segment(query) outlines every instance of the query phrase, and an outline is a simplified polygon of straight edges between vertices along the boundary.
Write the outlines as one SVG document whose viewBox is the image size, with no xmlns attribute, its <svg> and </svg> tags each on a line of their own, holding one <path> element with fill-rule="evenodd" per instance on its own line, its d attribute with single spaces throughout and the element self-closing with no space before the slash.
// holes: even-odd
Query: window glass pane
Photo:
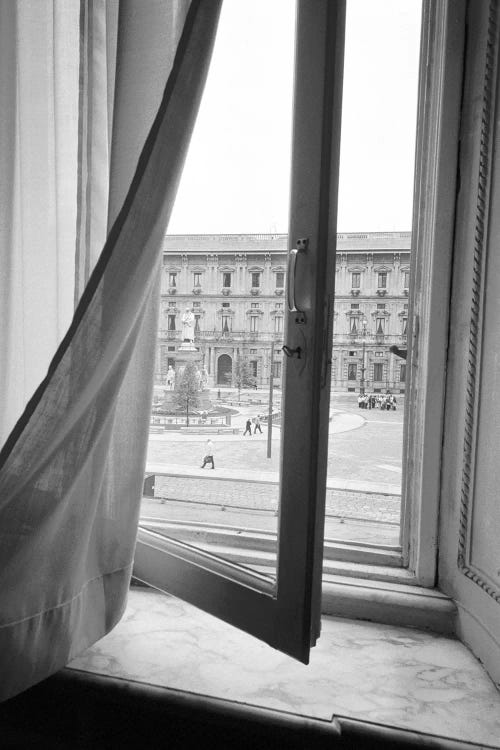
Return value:
<svg viewBox="0 0 500 750">
<path fill-rule="evenodd" d="M 347 16 L 338 223 L 335 317 L 332 353 L 330 432 L 325 534 L 327 558 L 329 542 L 356 541 L 398 548 L 400 535 L 403 420 L 405 392 L 410 254 L 420 22 L 421 7 L 418 0 L 384 0 L 383 4 L 362 0 L 347 0 Z M 366 111 L 376 113 L 366 128 Z"/>
<path fill-rule="evenodd" d="M 225 0 L 209 76 L 164 249 L 164 267 L 172 271 L 162 279 L 162 310 L 167 310 L 174 285 L 176 314 L 160 315 L 155 389 L 148 457 L 149 478 L 145 485 L 141 524 L 168 536 L 242 565 L 274 575 L 277 538 L 283 361 L 284 294 L 287 247 L 295 8 L 291 0 Z M 175 349 L 168 358 L 161 353 L 167 338 L 175 340 Z"/>
<path fill-rule="evenodd" d="M 387 284 L 387 274 L 384 272 L 382 272 L 378 274 L 378 287 L 381 288 L 386 288 Z"/>
</svg>

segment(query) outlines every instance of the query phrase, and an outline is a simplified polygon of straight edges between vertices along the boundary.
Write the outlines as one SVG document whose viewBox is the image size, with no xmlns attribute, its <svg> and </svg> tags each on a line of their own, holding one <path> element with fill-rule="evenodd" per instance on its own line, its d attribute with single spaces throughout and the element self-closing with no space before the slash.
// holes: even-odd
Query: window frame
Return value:
<svg viewBox="0 0 500 750">
<path fill-rule="evenodd" d="M 373 379 L 372 377 L 373 382 L 383 382 L 384 380 L 384 363 L 382 362 L 374 362 L 373 365 Z M 382 377 L 378 378 L 376 377 L 376 373 L 382 375 Z"/>
<path fill-rule="evenodd" d="M 415 169 L 415 184 L 408 315 L 409 331 L 407 358 L 403 455 L 407 457 L 403 467 L 402 489 L 404 498 L 401 537 L 404 564 L 417 584 L 426 587 L 436 586 L 441 465 L 444 418 L 445 384 L 456 194 L 458 186 L 458 159 L 460 139 L 460 111 L 462 94 L 465 36 L 465 0 L 446 0 L 439 4 L 423 0 Z"/>
<path fill-rule="evenodd" d="M 378 271 L 377 274 L 377 289 L 382 289 L 386 290 L 388 286 L 388 275 L 387 271 Z"/>
<path fill-rule="evenodd" d="M 336 213 L 340 148 L 340 132 L 345 14 L 345 2 L 297 0 L 295 78 L 291 204 L 289 238 L 308 237 L 307 251 L 298 259 L 296 297 L 305 314 L 289 309 L 286 315 L 285 337 L 290 350 L 307 342 L 307 357 L 285 360 L 282 410 L 284 415 L 281 454 L 288 457 L 281 475 L 278 548 L 276 582 L 254 571 L 246 570 L 208 554 L 140 528 L 135 559 L 135 576 L 184 599 L 256 636 L 305 663 L 320 631 L 325 492 L 329 414 L 329 354 L 332 346 L 333 294 L 336 236 Z M 301 431 L 287 429 L 287 419 L 301 425 Z M 294 403 L 294 409 L 286 410 L 286 403 Z M 295 471 L 299 460 L 303 470 Z"/>
<path fill-rule="evenodd" d="M 403 568 L 382 571 L 374 566 L 350 565 L 349 579 L 352 589 L 348 597 L 338 596 L 344 583 L 323 581 L 325 613 L 353 616 L 359 611 L 360 599 L 372 599 L 376 590 L 381 592 L 372 617 L 383 621 L 394 621 L 394 603 L 410 601 L 408 585 L 425 587 L 414 591 L 426 598 L 426 612 L 418 616 L 430 621 L 439 608 L 448 621 L 453 612 L 445 598 L 424 593 L 435 585 L 439 507 L 441 445 L 443 433 L 444 386 L 451 266 L 459 142 L 459 123 L 462 77 L 465 0 L 445 0 L 440 5 L 424 0 L 422 21 L 415 182 L 415 191 L 408 316 L 409 330 L 403 451 L 408 460 L 403 467 L 403 506 L 401 538 Z M 181 562 L 182 576 L 188 578 L 188 591 L 190 575 Z M 241 628 L 248 631 L 248 623 L 238 617 Z M 416 624 L 414 608 L 409 616 L 409 623 Z M 223 596 L 224 589 L 216 587 L 213 594 Z M 243 611 L 254 620 L 246 606 Z M 186 598 L 184 593 L 179 589 L 177 595 Z M 216 615 L 228 620 L 223 612 Z"/>
<path fill-rule="evenodd" d="M 251 287 L 257 289 L 261 287 L 261 272 L 259 271 L 252 271 L 251 274 Z"/>
</svg>

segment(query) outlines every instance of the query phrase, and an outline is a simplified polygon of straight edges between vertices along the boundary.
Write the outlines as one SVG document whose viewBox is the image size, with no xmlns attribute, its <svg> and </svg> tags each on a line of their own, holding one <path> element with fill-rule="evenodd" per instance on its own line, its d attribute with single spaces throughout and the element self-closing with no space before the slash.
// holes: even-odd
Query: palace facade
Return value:
<svg viewBox="0 0 500 750">
<path fill-rule="evenodd" d="M 287 234 L 251 234 L 247 235 L 167 235 L 164 242 L 161 287 L 161 304 L 156 365 L 156 383 L 165 384 L 168 367 L 176 368 L 177 353 L 182 341 L 182 316 L 188 308 L 195 316 L 195 344 L 200 353 L 200 367 L 205 369 L 210 387 L 230 385 L 235 360 L 239 357 L 249 360 L 259 389 L 268 387 L 271 375 L 276 386 L 280 384 L 283 357 L 282 353 L 285 305 Z M 342 391 L 405 392 L 406 362 L 390 352 L 391 345 L 406 348 L 411 232 L 379 233 L 337 234 L 337 259 L 332 362 L 332 389 Z"/>
</svg>

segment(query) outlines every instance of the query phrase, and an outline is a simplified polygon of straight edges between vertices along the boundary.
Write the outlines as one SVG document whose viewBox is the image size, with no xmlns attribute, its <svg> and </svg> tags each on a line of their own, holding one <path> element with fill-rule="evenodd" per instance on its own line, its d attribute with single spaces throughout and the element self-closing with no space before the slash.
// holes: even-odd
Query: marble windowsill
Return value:
<svg viewBox="0 0 500 750">
<path fill-rule="evenodd" d="M 452 638 L 419 630 L 347 619 L 324 617 L 319 643 L 312 651 L 310 665 L 304 666 L 249 636 L 177 599 L 148 590 L 131 589 L 126 615 L 113 631 L 70 664 L 69 668 L 292 713 L 328 721 L 335 715 L 500 748 L 500 694 L 481 666 L 465 646 Z"/>
</svg>

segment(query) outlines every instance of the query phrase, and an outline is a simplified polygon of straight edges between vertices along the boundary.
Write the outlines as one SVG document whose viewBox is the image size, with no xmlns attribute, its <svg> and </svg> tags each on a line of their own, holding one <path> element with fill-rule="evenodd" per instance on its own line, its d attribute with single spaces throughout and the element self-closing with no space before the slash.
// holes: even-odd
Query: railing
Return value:
<svg viewBox="0 0 500 750">
<path fill-rule="evenodd" d="M 245 330 L 236 330 L 225 332 L 218 330 L 195 331 L 195 342 L 226 341 L 249 341 L 278 342 L 283 339 L 283 332 L 267 331 L 260 331 L 256 332 Z M 373 334 L 367 333 L 364 337 L 360 334 L 336 333 L 333 336 L 333 344 L 349 344 L 361 346 L 363 342 L 367 345 L 376 344 L 389 346 L 393 344 L 406 345 L 408 336 L 399 334 Z M 181 339 L 181 330 L 160 330 L 160 338 L 177 341 Z"/>
<path fill-rule="evenodd" d="M 262 331 L 254 332 L 246 330 L 235 330 L 227 332 L 217 330 L 207 331 L 203 330 L 195 333 L 195 345 L 197 342 L 220 341 L 253 341 L 257 340 L 270 342 L 283 339 L 283 333 L 277 333 L 273 331 Z"/>
<path fill-rule="evenodd" d="M 176 426 L 186 426 L 186 417 L 179 417 L 164 415 L 152 414 L 150 421 L 151 426 L 165 426 L 169 425 Z M 200 416 L 195 416 L 189 415 L 189 423 L 191 426 L 198 425 L 204 425 L 208 426 L 213 425 L 220 425 L 225 426 L 230 423 L 225 415 L 214 417 L 208 417 L 204 419 Z"/>
<path fill-rule="evenodd" d="M 333 343 L 338 344 L 347 343 L 362 346 L 363 342 L 367 345 L 370 344 L 382 344 L 386 345 L 399 344 L 407 344 L 407 336 L 399 334 L 374 334 L 368 333 L 363 336 L 362 334 L 336 333 L 333 336 Z"/>
</svg>

